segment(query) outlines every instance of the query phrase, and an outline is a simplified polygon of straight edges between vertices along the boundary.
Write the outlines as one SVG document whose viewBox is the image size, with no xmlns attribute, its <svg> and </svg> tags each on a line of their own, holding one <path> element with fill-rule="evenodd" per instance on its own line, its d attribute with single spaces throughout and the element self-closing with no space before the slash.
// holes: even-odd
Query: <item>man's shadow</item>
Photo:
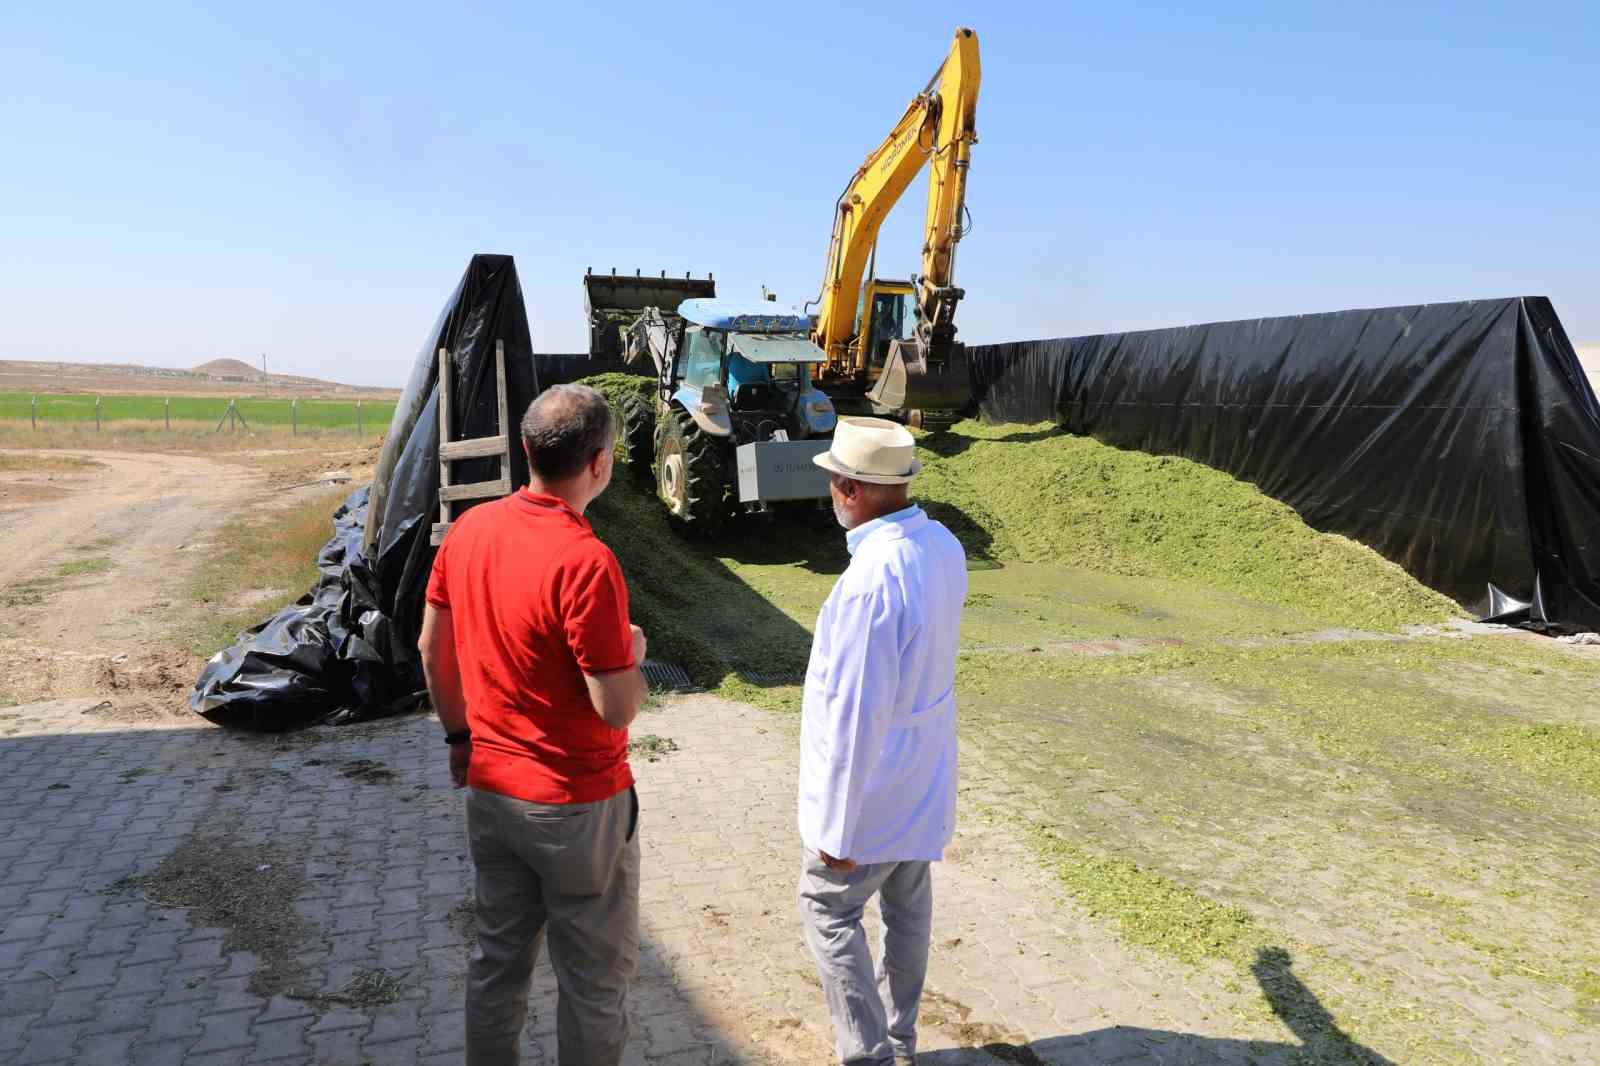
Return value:
<svg viewBox="0 0 1600 1066">
<path fill-rule="evenodd" d="M 1221 1064 L 1313 1063 L 1346 1066 L 1395 1066 L 1390 1060 L 1352 1040 L 1306 985 L 1292 971 L 1292 958 L 1287 950 L 1278 947 L 1261 949 L 1251 969 L 1275 1015 L 1290 1029 L 1298 1043 L 1213 1038 L 1198 1034 L 1122 1026 L 1098 1029 L 1080 1034 L 1046 1038 L 1026 1044 L 990 1043 L 966 1048 L 919 1053 L 918 1066 L 972 1066 L 995 1061 L 1036 1066 L 1094 1066 L 1118 1062 Z"/>
</svg>

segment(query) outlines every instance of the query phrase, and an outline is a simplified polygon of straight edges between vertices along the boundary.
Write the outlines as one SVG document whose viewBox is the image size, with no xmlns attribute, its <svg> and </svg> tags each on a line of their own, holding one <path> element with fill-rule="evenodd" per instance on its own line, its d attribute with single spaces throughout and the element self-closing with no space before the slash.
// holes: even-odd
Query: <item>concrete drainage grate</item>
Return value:
<svg viewBox="0 0 1600 1066">
<path fill-rule="evenodd" d="M 686 671 L 679 665 L 647 660 L 640 667 L 649 687 L 657 689 L 667 689 L 675 691 L 691 691 L 696 688 Z"/>
<path fill-rule="evenodd" d="M 747 683 L 762 687 L 772 687 L 803 684 L 805 679 L 805 671 L 799 671 L 761 672 L 757 671 L 740 671 L 737 676 Z"/>
</svg>

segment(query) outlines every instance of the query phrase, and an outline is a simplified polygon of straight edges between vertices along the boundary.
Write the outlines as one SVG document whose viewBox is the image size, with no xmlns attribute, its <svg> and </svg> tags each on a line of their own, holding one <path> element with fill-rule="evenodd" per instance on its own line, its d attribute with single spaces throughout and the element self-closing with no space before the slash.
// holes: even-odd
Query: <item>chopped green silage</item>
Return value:
<svg viewBox="0 0 1600 1066">
<path fill-rule="evenodd" d="M 1250 915 L 1240 908 L 1221 904 L 1124 859 L 1091 854 L 1047 830 L 1033 830 L 1033 843 L 1041 859 L 1051 868 L 1066 891 L 1093 916 L 1107 920 L 1117 928 L 1125 940 L 1192 964 L 1214 960 L 1243 962 L 1262 935 Z"/>
<path fill-rule="evenodd" d="M 924 434 L 921 441 L 925 472 L 916 485 L 917 494 L 956 519 L 947 523 L 972 551 L 994 558 L 1049 562 L 1072 569 L 1181 580 L 1291 609 L 1320 625 L 1387 630 L 1461 614 L 1451 600 L 1424 587 L 1375 552 L 1348 539 L 1310 529 L 1292 509 L 1231 476 L 1187 459 L 1122 450 L 1047 426 L 990 426 L 968 421 L 941 435 Z"/>
<path fill-rule="evenodd" d="M 1424 1047 L 1442 1061 L 1472 1061 L 1467 1037 L 1485 1032 L 1450 996 L 1395 995 L 1416 969 L 1445 988 L 1471 985 L 1509 1005 L 1544 999 L 1574 1016 L 1600 1008 L 1600 963 L 1586 914 L 1582 835 L 1600 796 L 1600 661 L 1548 645 L 1498 637 L 1400 636 L 1402 627 L 1460 617 L 1460 609 L 1362 546 L 1315 530 L 1249 485 L 1189 461 L 1122 451 L 1044 427 L 962 425 L 920 439 L 925 467 L 913 494 L 963 541 L 972 563 L 958 669 L 964 787 L 974 808 L 1021 827 L 1063 890 L 1133 946 L 1231 973 L 1301 1038 L 1305 1062 L 1369 1061 L 1344 1032 L 1408 1053 Z M 697 683 L 736 700 L 793 712 L 816 611 L 847 561 L 840 533 L 788 522 L 737 522 L 712 542 L 677 536 L 648 485 L 623 467 L 588 515 L 620 558 L 654 658 L 683 664 Z M 649 380 L 608 374 L 595 383 L 615 402 Z"/>
<path fill-rule="evenodd" d="M 609 372 L 584 378 L 578 383 L 595 388 L 603 394 L 614 410 L 620 411 L 621 404 L 629 395 L 636 395 L 643 399 L 649 400 L 653 391 L 654 379 L 650 377 L 617 372 Z"/>
</svg>

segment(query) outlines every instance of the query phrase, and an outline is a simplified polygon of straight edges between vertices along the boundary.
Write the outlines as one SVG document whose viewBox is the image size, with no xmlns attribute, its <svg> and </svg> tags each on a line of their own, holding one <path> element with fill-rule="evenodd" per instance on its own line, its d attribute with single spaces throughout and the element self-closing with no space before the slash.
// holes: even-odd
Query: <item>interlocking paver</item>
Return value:
<svg viewBox="0 0 1600 1066">
<path fill-rule="evenodd" d="M 91 1048 L 106 1061 L 461 1062 L 464 945 L 451 913 L 470 895 L 472 878 L 461 818 L 461 794 L 448 789 L 435 723 L 420 717 L 302 735 L 281 747 L 203 727 L 112 728 L 81 717 L 38 721 L 37 736 L 10 739 L 40 745 L 29 785 L 0 777 L 0 789 L 40 790 L 59 776 L 86 783 L 103 774 L 115 789 L 73 788 L 52 807 L 118 844 L 92 861 L 65 863 L 27 819 L 0 821 L 0 843 L 34 858 L 25 880 L 0 886 L 0 923 L 19 937 L 0 944 L 0 1066 L 58 1050 L 87 1063 Z M 644 950 L 633 1002 L 636 1024 L 628 1062 L 825 1062 L 831 1039 L 822 997 L 800 936 L 792 898 L 800 856 L 793 824 L 796 755 L 793 719 L 707 697 L 685 697 L 646 713 L 638 729 L 675 739 L 681 750 L 636 768 L 640 790 Z M 1220 986 L 1131 953 L 1102 926 L 1058 903 L 1017 840 L 968 818 L 948 861 L 936 871 L 935 943 L 928 985 L 961 1023 L 924 1026 L 924 1046 L 941 1066 L 996 1061 L 964 1048 L 988 1034 L 1020 1033 L 1046 1062 L 1213 1062 L 1278 1061 L 1288 1038 L 1272 1021 L 1241 1021 Z M 329 1007 L 253 989 L 257 958 L 227 945 L 226 932 L 109 886 L 121 875 L 152 872 L 189 828 L 230 831 L 245 839 L 302 846 L 305 889 L 293 904 L 309 927 L 295 954 L 299 990 L 339 994 L 362 970 L 383 969 L 400 980 L 400 1002 L 368 1008 Z M 553 1061 L 553 979 L 544 959 L 536 971 L 525 1062 Z M 1562 1042 L 1520 1044 L 1523 1060 L 1581 1061 L 1587 1035 L 1579 1029 Z M 992 762 L 967 760 L 963 811 L 1005 781 Z M 338 775 L 340 764 L 369 758 L 395 770 L 391 782 L 357 785 Z M 1494 1002 L 1480 995 L 1473 1004 L 1492 1023 Z M 1267 1041 L 1266 1053 L 1249 1052 L 1249 1037 Z M 139 766 L 154 772 L 121 780 Z"/>
<path fill-rule="evenodd" d="M 396 1003 L 379 1006 L 371 1014 L 371 1027 L 365 1038 L 366 1044 L 382 1044 L 407 1040 L 421 1041 L 424 1032 L 419 1000 L 403 1000 Z"/>
<path fill-rule="evenodd" d="M 312 1022 L 310 1016 L 256 1024 L 252 1030 L 253 1050 L 245 1061 L 252 1062 L 262 1062 L 290 1058 L 306 1062 L 310 1048 L 305 1038 Z"/>
<path fill-rule="evenodd" d="M 252 1027 L 255 1016 L 260 1012 L 258 1007 L 246 1007 L 241 1009 L 222 1011 L 213 1009 L 201 1018 L 203 1033 L 198 1042 L 192 1046 L 191 1052 L 197 1054 L 253 1047 L 254 1040 Z"/>
<path fill-rule="evenodd" d="M 311 1061 L 321 1063 L 358 1063 L 363 1061 L 362 1039 L 365 1030 L 358 1028 L 313 1033 L 308 1037 L 312 1050 Z"/>
<path fill-rule="evenodd" d="M 15 1061 L 19 1064 L 49 1063 L 75 1060 L 76 1046 L 82 1033 L 82 1026 L 76 1022 L 58 1025 L 34 1025 L 27 1030 L 27 1041 Z"/>
<path fill-rule="evenodd" d="M 135 1031 L 88 1034 L 80 1038 L 76 1046 L 76 1062 L 88 1064 L 115 1064 L 136 1062 L 132 1049 L 138 1035 Z M 184 1066 L 192 1066 L 190 1061 Z"/>
</svg>

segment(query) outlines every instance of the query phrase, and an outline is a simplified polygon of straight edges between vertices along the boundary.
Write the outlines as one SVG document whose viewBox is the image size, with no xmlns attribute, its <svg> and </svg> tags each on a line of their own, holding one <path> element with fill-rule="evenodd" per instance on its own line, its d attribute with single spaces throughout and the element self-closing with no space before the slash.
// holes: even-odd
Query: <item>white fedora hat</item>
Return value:
<svg viewBox="0 0 1600 1066">
<path fill-rule="evenodd" d="M 813 455 L 813 463 L 832 473 L 858 481 L 876 484 L 906 484 L 922 469 L 915 455 L 915 440 L 903 425 L 883 419 L 867 417 L 846 417 L 839 419 L 828 452 Z"/>
</svg>

